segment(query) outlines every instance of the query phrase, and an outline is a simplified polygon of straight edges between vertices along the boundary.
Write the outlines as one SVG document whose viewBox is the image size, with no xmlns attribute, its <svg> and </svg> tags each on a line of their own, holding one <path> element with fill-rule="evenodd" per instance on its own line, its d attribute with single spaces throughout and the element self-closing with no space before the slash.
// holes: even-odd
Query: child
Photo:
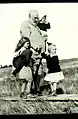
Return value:
<svg viewBox="0 0 78 119">
<path fill-rule="evenodd" d="M 44 52 L 42 55 L 45 59 L 46 57 L 47 66 L 48 70 L 48 74 L 45 76 L 44 80 L 49 82 L 51 90 L 52 95 L 55 96 L 56 96 L 56 92 L 57 84 L 60 80 L 64 79 L 64 76 L 59 64 L 59 60 L 57 55 L 56 54 L 56 46 L 54 44 L 50 43 L 49 45 L 48 43 L 48 53 L 50 54 L 46 55 L 45 54 Z"/>
<path fill-rule="evenodd" d="M 20 51 L 19 57 L 20 56 L 17 61 L 16 59 L 13 63 L 15 67 L 16 66 L 15 70 L 13 71 L 12 72 L 13 75 L 16 76 L 17 79 L 22 79 L 23 83 L 22 85 L 20 97 L 21 97 L 27 96 L 25 97 L 26 99 L 28 94 L 30 94 L 31 84 L 33 78 L 32 75 L 32 69 L 31 71 L 32 65 L 32 59 L 31 61 L 32 51 L 30 49 L 30 43 L 29 39 L 28 39 L 24 37 L 23 36 L 24 41 L 20 48 L 21 48 Z M 25 87 L 26 89 L 26 96 L 25 93 Z M 16 51 L 19 51 L 17 49 L 19 48 L 17 48 Z"/>
</svg>

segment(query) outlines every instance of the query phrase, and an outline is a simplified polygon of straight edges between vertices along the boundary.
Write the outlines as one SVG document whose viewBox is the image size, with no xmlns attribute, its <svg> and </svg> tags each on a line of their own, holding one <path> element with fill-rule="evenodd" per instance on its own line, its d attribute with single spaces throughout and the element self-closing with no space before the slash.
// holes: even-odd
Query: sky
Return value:
<svg viewBox="0 0 78 119">
<path fill-rule="evenodd" d="M 57 48 L 57 53 L 59 57 L 59 59 L 65 59 L 74 58 L 78 58 L 78 22 L 78 3 L 14 3 L 10 4 L 11 3 L 7 4 L 0 4 L 0 65 L 8 65 L 12 64 L 12 61 L 15 47 L 20 38 L 20 27 L 22 23 L 24 20 L 28 20 L 28 14 L 30 10 L 34 9 L 38 10 L 39 16 L 40 18 L 44 15 L 46 14 L 47 16 L 47 21 L 50 22 L 51 26 L 51 28 L 52 29 L 48 30 L 48 41 L 52 42 L 52 43 L 56 44 Z"/>
</svg>

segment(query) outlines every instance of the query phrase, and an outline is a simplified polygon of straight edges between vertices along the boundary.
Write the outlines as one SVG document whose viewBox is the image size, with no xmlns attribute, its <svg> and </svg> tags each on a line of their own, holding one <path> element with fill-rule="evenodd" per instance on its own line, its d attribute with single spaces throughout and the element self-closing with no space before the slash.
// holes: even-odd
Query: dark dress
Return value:
<svg viewBox="0 0 78 119">
<path fill-rule="evenodd" d="M 45 59 L 46 57 L 47 66 L 48 70 L 48 74 L 45 76 L 44 80 L 47 81 L 52 82 L 50 83 L 55 82 L 59 82 L 59 81 L 64 79 L 64 76 L 59 64 L 59 60 L 57 55 L 50 57 L 50 55 L 46 56 L 48 55 L 44 55 L 46 54 L 44 53 L 42 54 Z"/>
<path fill-rule="evenodd" d="M 42 53 L 42 57 L 46 59 L 48 71 L 48 73 L 51 73 L 60 72 L 61 70 L 59 63 L 59 60 L 57 55 L 50 57 L 50 55 L 47 56 L 45 53 Z"/>
<path fill-rule="evenodd" d="M 51 58 L 49 54 L 46 58 L 47 66 L 48 70 L 49 69 L 48 73 L 51 73 L 60 72 L 61 70 L 59 63 L 59 60 L 57 55 L 52 57 Z"/>
<path fill-rule="evenodd" d="M 18 58 L 18 60 L 17 58 L 15 62 L 14 60 L 14 64 L 16 65 L 16 69 L 11 73 L 14 75 L 15 75 L 21 70 L 23 66 L 28 66 L 32 67 L 33 65 L 33 60 L 31 59 L 32 53 L 33 52 L 29 49 L 27 49 L 23 51 Z"/>
</svg>

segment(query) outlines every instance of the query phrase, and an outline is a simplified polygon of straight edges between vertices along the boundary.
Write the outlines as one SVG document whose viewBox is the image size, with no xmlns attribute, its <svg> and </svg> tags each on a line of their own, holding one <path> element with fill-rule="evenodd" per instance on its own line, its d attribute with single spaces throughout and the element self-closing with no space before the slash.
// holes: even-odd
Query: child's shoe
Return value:
<svg viewBox="0 0 78 119">
<path fill-rule="evenodd" d="M 20 95 L 21 99 L 22 97 L 23 99 L 24 93 L 23 91 Z"/>
<path fill-rule="evenodd" d="M 52 91 L 54 92 L 50 91 L 49 94 L 51 96 L 57 96 L 56 91 Z"/>
<path fill-rule="evenodd" d="M 20 98 L 22 98 L 26 99 L 27 97 L 28 96 L 24 94 L 26 93 L 22 92 L 20 95 Z"/>
<path fill-rule="evenodd" d="M 57 96 L 56 91 L 53 91 L 52 94 L 52 96 Z"/>
</svg>

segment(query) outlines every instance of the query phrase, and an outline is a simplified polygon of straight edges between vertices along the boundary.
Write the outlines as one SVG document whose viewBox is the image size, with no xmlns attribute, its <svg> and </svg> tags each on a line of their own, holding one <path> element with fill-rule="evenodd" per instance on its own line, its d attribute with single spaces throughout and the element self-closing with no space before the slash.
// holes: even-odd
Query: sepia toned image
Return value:
<svg viewBox="0 0 78 119">
<path fill-rule="evenodd" d="M 78 113 L 78 51 L 78 35 L 77 31 L 78 25 L 78 3 L 11 3 L 6 4 L 0 4 L 0 108 L 0 115 L 26 115 L 30 114 L 34 115 L 43 114 L 69 114 Z"/>
</svg>

